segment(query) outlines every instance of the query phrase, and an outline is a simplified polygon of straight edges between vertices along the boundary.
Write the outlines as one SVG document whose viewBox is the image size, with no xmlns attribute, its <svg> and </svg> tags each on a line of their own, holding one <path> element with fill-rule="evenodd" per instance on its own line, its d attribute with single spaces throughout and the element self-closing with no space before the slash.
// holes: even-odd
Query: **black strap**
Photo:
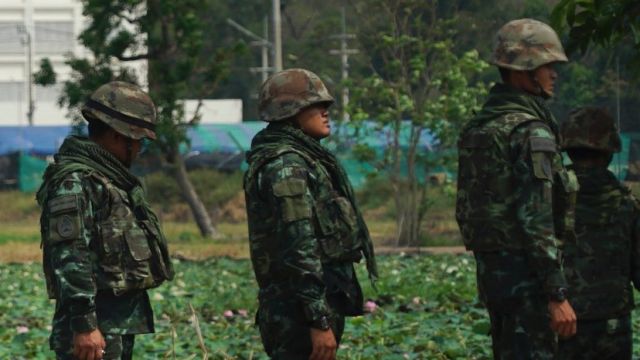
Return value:
<svg viewBox="0 0 640 360">
<path fill-rule="evenodd" d="M 133 117 L 120 112 L 108 107 L 103 104 L 92 99 L 90 99 L 84 104 L 89 108 L 99 111 L 107 115 L 116 119 L 135 126 L 155 131 L 156 125 L 148 121 L 143 120 L 139 118 Z"/>
</svg>

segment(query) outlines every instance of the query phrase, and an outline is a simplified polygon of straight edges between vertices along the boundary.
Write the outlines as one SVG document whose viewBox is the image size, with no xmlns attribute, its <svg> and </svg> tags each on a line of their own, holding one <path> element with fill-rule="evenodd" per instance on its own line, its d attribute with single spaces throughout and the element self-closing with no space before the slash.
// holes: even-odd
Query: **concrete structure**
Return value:
<svg viewBox="0 0 640 360">
<path fill-rule="evenodd" d="M 56 104 L 61 88 L 61 84 L 46 88 L 30 86 L 29 73 L 37 71 L 41 59 L 46 57 L 50 59 L 60 80 L 65 80 L 70 70 L 64 65 L 65 57 L 70 54 L 81 56 L 86 55 L 76 40 L 83 26 L 82 8 L 79 0 L 1 0 L 0 5 L 0 125 L 19 125 L 28 124 L 29 96 L 30 91 L 34 106 L 33 125 L 69 124 L 65 109 L 60 109 Z"/>
<path fill-rule="evenodd" d="M 200 124 L 237 124 L 243 122 L 242 103 L 242 99 L 204 99 L 199 109 L 200 119 Z M 184 104 L 185 119 L 188 121 L 193 118 L 195 111 L 198 107 L 198 100 L 186 100 Z"/>
<path fill-rule="evenodd" d="M 64 63 L 69 56 L 84 58 L 91 56 L 90 52 L 82 47 L 77 40 L 87 21 L 82 14 L 82 5 L 80 0 L 0 0 L 0 127 L 4 125 L 29 125 L 30 98 L 33 104 L 32 125 L 68 125 L 71 121 L 67 110 L 56 105 L 62 89 L 62 83 L 69 78 L 70 70 Z M 242 121 L 242 100 L 205 100 L 201 110 L 201 123 L 234 123 Z M 38 70 L 42 58 L 49 58 L 57 75 L 57 84 L 49 87 L 34 86 L 30 84 L 29 76 Z M 127 62 L 126 66 L 136 71 L 138 79 L 146 79 L 147 64 L 145 59 L 133 62 Z M 185 106 L 186 113 L 191 117 L 196 102 L 187 99 Z"/>
</svg>

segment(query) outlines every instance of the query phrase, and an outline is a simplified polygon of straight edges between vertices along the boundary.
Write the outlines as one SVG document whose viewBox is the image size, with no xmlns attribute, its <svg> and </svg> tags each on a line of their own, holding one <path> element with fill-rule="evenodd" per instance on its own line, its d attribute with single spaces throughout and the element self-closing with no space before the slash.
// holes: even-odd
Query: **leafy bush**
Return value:
<svg viewBox="0 0 640 360">
<path fill-rule="evenodd" d="M 488 359 L 490 354 L 486 315 L 476 301 L 472 257 L 465 256 L 396 256 L 380 257 L 380 267 L 382 278 L 378 284 L 379 292 L 374 294 L 361 266 L 357 266 L 367 298 L 379 305 L 373 313 L 348 320 L 339 356 L 343 359 Z M 135 359 L 154 359 L 175 356 L 182 359 L 201 356 L 189 304 L 195 309 L 206 346 L 213 359 L 266 359 L 261 346 L 257 329 L 253 325 L 253 318 L 257 305 L 257 287 L 248 261 L 218 258 L 200 262 L 176 262 L 176 280 L 150 292 L 156 319 L 156 334 L 137 336 Z M 0 302 L 0 344 L 0 358 L 25 359 L 43 359 L 52 358 L 46 341 L 54 305 L 46 297 L 40 266 L 36 264 L 24 265 L 0 265 L 0 285 L 4 294 L 13 294 Z"/>
</svg>

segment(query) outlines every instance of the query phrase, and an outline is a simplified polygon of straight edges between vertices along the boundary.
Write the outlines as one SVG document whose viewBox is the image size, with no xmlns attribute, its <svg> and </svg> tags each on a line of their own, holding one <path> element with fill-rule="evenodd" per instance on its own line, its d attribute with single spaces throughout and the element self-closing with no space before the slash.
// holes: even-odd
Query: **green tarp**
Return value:
<svg viewBox="0 0 640 360">
<path fill-rule="evenodd" d="M 42 181 L 42 176 L 47 166 L 47 162 L 39 158 L 21 153 L 19 154 L 18 161 L 18 182 L 19 190 L 25 192 L 35 192 L 39 188 Z"/>
</svg>

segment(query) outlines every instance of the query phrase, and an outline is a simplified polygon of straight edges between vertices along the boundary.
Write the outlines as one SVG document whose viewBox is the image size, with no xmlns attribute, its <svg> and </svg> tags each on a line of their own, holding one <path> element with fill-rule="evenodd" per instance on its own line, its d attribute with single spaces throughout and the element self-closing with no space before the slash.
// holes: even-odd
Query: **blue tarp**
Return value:
<svg viewBox="0 0 640 360">
<path fill-rule="evenodd" d="M 235 124 L 204 124 L 189 129 L 187 134 L 191 142 L 191 151 L 204 152 L 236 152 L 249 150 L 252 137 L 267 124 L 258 121 Z M 70 126 L 0 126 L 0 155 L 16 152 L 23 152 L 43 156 L 55 154 L 65 137 L 72 133 L 74 128 Z"/>
<path fill-rule="evenodd" d="M 42 156 L 51 155 L 56 152 L 66 136 L 72 132 L 73 126 L 35 126 L 31 127 L 25 126 L 0 126 L 0 155 L 15 152 L 23 152 Z"/>
<path fill-rule="evenodd" d="M 191 144 L 190 150 L 203 153 L 220 152 L 243 152 L 249 150 L 252 139 L 256 133 L 265 127 L 265 122 L 254 121 L 235 124 L 202 124 L 189 129 L 187 134 Z M 71 134 L 74 129 L 72 126 L 0 126 L 0 155 L 15 152 L 24 152 L 42 156 L 51 155 L 55 153 L 67 135 Z M 364 123 L 358 131 L 360 136 L 364 136 L 365 143 L 375 148 L 385 148 L 390 139 L 391 134 L 388 129 L 376 130 L 374 123 Z M 334 128 L 334 133 L 340 135 L 341 143 L 348 146 L 355 142 L 355 128 L 351 126 L 342 126 Z M 434 137 L 427 131 L 423 131 L 419 148 L 424 151 L 431 151 L 434 143 Z M 409 126 L 405 126 L 401 133 L 401 144 L 407 143 L 409 134 Z"/>
</svg>

